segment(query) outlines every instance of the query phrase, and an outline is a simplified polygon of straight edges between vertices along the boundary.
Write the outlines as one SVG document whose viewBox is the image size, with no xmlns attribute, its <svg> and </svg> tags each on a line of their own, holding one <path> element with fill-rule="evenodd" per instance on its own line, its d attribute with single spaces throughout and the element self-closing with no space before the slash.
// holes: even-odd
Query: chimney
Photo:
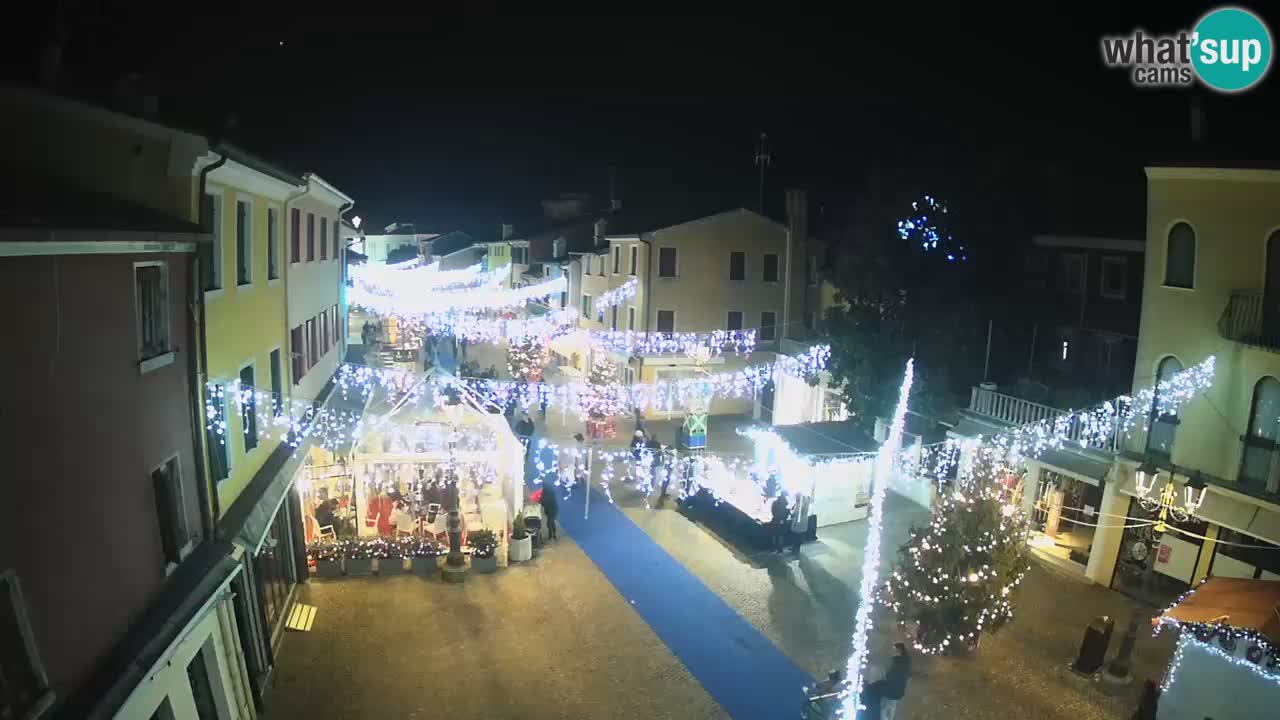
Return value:
<svg viewBox="0 0 1280 720">
<path fill-rule="evenodd" d="M 513 237 L 514 231 L 513 225 L 509 223 L 501 223 L 501 239 L 504 241 L 509 241 Z"/>
<path fill-rule="evenodd" d="M 800 310 L 802 325 L 807 327 L 808 314 L 811 310 L 807 285 L 805 275 L 808 262 L 806 250 L 807 228 L 807 195 L 804 190 L 788 189 L 785 193 L 785 198 L 788 227 L 786 277 L 786 296 L 784 300 L 784 327 L 788 330 L 792 329 L 791 313 L 796 309 Z"/>
<path fill-rule="evenodd" d="M 1193 96 L 1190 101 L 1190 133 L 1192 143 L 1198 145 L 1204 143 L 1205 129 L 1205 113 L 1202 99 L 1198 96 Z"/>
<path fill-rule="evenodd" d="M 621 202 L 617 192 L 616 169 L 614 166 L 609 166 L 609 211 L 615 212 L 621 209 Z"/>
</svg>

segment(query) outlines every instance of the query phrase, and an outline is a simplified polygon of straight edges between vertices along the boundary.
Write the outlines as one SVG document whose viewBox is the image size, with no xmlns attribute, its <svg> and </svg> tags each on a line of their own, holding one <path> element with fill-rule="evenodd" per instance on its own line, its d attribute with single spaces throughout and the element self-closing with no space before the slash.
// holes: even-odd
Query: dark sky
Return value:
<svg viewBox="0 0 1280 720">
<path fill-rule="evenodd" d="M 1187 27 L 1211 4 L 1116 10 L 1114 4 L 1056 4 L 1016 11 L 1016 5 L 944 15 L 924 4 L 900 3 L 901 11 L 850 3 L 841 11 L 809 7 L 756 13 L 747 6 L 701 18 L 684 5 L 640 15 L 567 13 L 517 16 L 489 3 L 469 3 L 467 9 L 441 10 L 433 2 L 391 13 L 368 3 L 335 5 L 326 17 L 315 4 L 217 4 L 220 15 L 164 17 L 137 3 L 65 2 L 57 4 L 67 35 L 67 90 L 102 97 L 119 71 L 140 70 L 159 94 L 162 119 L 207 130 L 234 116 L 231 140 L 292 170 L 316 172 L 354 196 L 370 228 L 403 219 L 437 230 L 535 214 L 538 200 L 564 191 L 606 192 L 609 166 L 615 166 L 624 207 L 705 196 L 712 202 L 753 205 L 757 186 L 752 160 L 757 134 L 766 130 L 771 140 L 770 203 L 778 205 L 784 185 L 809 188 L 815 197 L 835 205 L 891 167 L 922 187 L 971 184 L 992 166 L 1007 166 L 1002 180 L 1037 177 L 1042 166 L 1057 165 L 1068 177 L 1111 176 L 1140 189 L 1142 160 L 1174 154 L 1187 133 L 1190 90 L 1138 90 L 1123 73 L 1101 67 L 1098 36 L 1142 28 L 1161 33 Z M 1258 88 L 1242 96 L 1205 96 L 1210 141 L 1216 146 L 1236 145 L 1263 158 L 1275 156 L 1277 78 L 1274 73 Z M 35 67 L 35 49 L 9 65 L 20 79 Z M 49 37 L 58 23 L 48 17 L 34 21 L 32 39 Z"/>
</svg>

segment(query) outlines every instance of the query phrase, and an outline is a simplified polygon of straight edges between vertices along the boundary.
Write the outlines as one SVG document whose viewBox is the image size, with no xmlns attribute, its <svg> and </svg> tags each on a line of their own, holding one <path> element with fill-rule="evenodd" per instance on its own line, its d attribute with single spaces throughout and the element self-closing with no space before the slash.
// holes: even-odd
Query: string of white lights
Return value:
<svg viewBox="0 0 1280 720">
<path fill-rule="evenodd" d="M 740 330 L 703 332 L 647 333 L 643 331 L 623 330 L 619 331 L 597 331 L 590 334 L 590 342 L 607 350 L 627 356 L 640 355 L 685 354 L 700 348 L 709 348 L 712 357 L 728 352 L 744 355 L 750 354 L 755 348 L 757 335 L 755 330 Z"/>
</svg>

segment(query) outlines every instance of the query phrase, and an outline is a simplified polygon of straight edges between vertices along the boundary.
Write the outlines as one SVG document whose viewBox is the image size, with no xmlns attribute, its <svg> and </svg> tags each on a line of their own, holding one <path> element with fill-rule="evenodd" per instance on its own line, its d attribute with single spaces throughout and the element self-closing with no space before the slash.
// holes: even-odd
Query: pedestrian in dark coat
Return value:
<svg viewBox="0 0 1280 720">
<path fill-rule="evenodd" d="M 779 493 L 771 505 L 771 517 L 770 530 L 771 550 L 778 553 L 782 552 L 785 546 L 788 529 L 788 523 L 789 511 L 787 499 L 784 493 Z"/>
<path fill-rule="evenodd" d="M 548 540 L 553 540 L 558 539 L 556 520 L 558 515 L 558 500 L 556 497 L 556 488 L 553 486 L 544 486 L 539 500 L 542 508 L 546 526 L 548 530 Z"/>
<path fill-rule="evenodd" d="M 1160 692 L 1158 685 L 1152 679 L 1146 679 L 1144 684 L 1137 708 L 1131 716 L 1131 720 L 1157 720 L 1157 714 Z"/>
<path fill-rule="evenodd" d="M 904 643 L 899 642 L 894 644 L 895 654 L 891 661 L 890 666 L 883 678 L 870 684 L 867 693 L 879 701 L 879 720 L 894 720 L 897 704 L 904 696 L 911 669 L 911 660 Z"/>
</svg>

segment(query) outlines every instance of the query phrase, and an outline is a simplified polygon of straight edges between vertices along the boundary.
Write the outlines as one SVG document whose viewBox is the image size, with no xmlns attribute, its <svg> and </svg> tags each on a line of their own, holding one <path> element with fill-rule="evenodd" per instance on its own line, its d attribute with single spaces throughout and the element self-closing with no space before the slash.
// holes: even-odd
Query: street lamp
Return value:
<svg viewBox="0 0 1280 720">
<path fill-rule="evenodd" d="M 461 528 L 460 505 L 456 461 L 456 450 L 463 407 L 461 398 L 455 394 L 447 396 L 444 411 L 450 426 L 448 441 L 449 458 L 446 478 L 445 501 L 447 516 L 447 532 L 449 540 L 449 549 L 443 574 L 445 580 L 453 582 L 461 582 L 466 573 L 465 562 L 461 547 Z"/>
<path fill-rule="evenodd" d="M 1199 470 L 1191 472 L 1183 488 L 1181 502 L 1172 469 L 1168 474 L 1163 485 L 1156 489 L 1160 484 L 1160 469 L 1148 458 L 1135 471 L 1135 492 L 1142 508 L 1157 517 L 1152 527 L 1151 548 L 1144 548 L 1145 554 L 1140 556 L 1143 562 L 1143 570 L 1140 577 L 1147 599 L 1151 595 L 1152 575 L 1161 536 L 1168 531 L 1168 522 L 1171 517 L 1177 523 L 1186 522 L 1204 502 L 1207 487 Z M 1138 628 L 1144 617 L 1144 605 L 1140 603 L 1135 609 L 1117 654 L 1107 668 L 1105 678 L 1118 683 L 1128 682 L 1132 675 L 1131 670 L 1132 657 L 1136 644 Z"/>
</svg>

